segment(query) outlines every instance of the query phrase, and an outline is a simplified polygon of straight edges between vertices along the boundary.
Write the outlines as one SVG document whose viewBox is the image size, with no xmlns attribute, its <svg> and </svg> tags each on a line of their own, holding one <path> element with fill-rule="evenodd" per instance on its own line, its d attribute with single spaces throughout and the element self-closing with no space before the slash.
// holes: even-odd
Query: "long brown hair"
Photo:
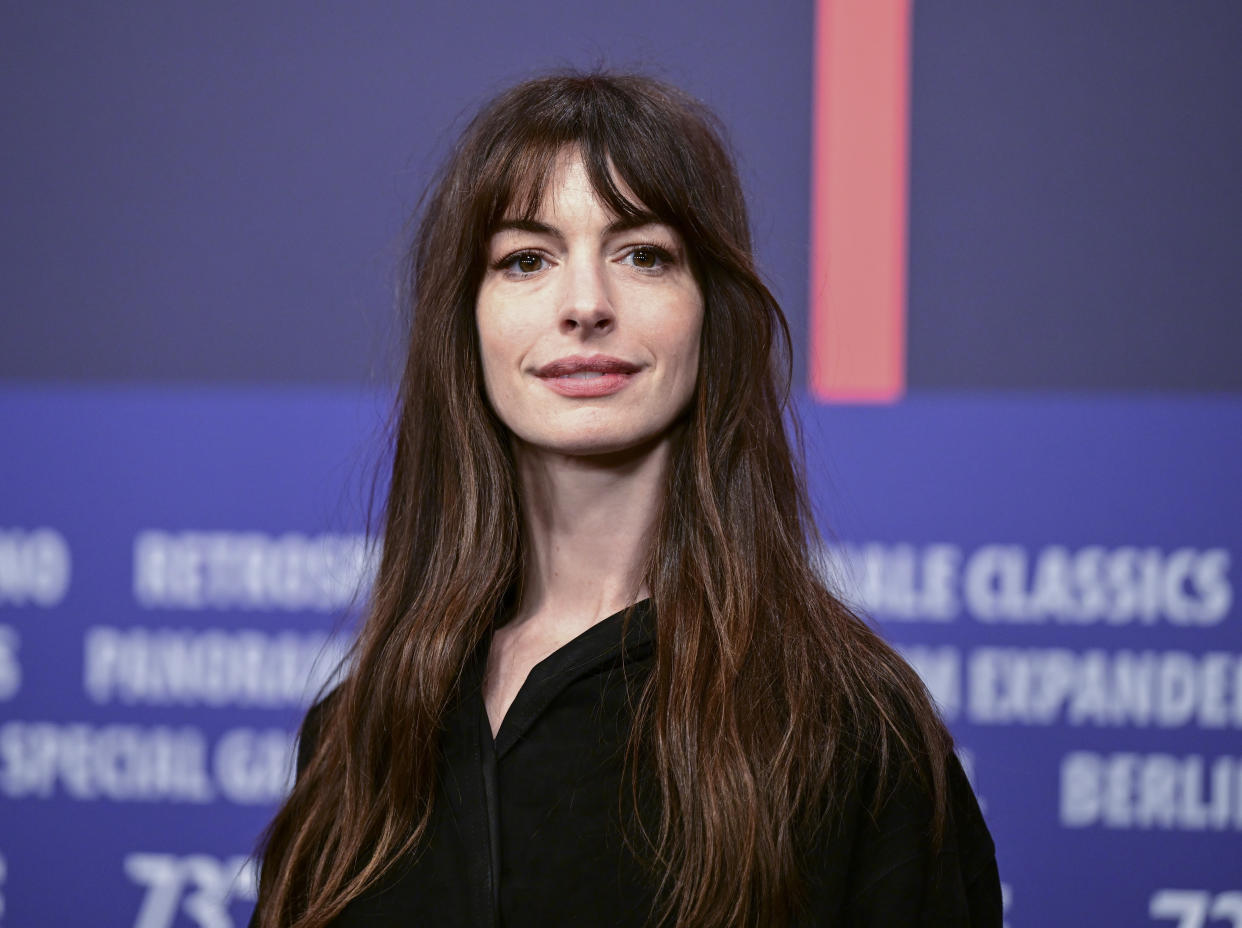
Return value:
<svg viewBox="0 0 1242 928">
<path fill-rule="evenodd" d="M 598 197 L 620 217 L 645 208 L 681 232 L 705 302 L 698 383 L 675 445 L 645 578 L 657 619 L 656 665 L 637 702 L 630 755 L 634 777 L 644 768 L 660 799 L 660 820 L 641 837 L 659 892 L 655 921 L 680 926 L 780 924 L 796 912 L 806 843 L 867 764 L 886 770 L 896 751 L 908 756 L 933 797 L 943 795 L 947 735 L 914 672 L 826 588 L 816 567 L 819 542 L 787 430 L 791 340 L 782 312 L 753 266 L 746 208 L 734 165 L 711 114 L 685 94 L 647 77 L 593 73 L 556 75 L 522 83 L 497 97 L 471 122 L 432 188 L 408 258 L 411 334 L 400 392 L 380 565 L 348 676 L 323 719 L 315 753 L 266 833 L 259 910 L 261 928 L 321 927 L 420 841 L 436 798 L 437 730 L 469 655 L 485 641 L 506 599 L 520 594 L 523 559 L 520 503 L 508 438 L 484 396 L 473 310 L 491 231 L 502 218 L 536 213 L 555 157 L 568 147 L 580 152 Z M 640 203 L 623 196 L 617 176 Z"/>
</svg>

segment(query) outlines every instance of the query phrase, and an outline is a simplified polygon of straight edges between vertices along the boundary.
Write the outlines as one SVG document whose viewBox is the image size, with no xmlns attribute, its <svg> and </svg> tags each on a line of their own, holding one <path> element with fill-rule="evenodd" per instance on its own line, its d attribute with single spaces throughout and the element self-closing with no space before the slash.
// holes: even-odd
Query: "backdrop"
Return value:
<svg viewBox="0 0 1242 928">
<path fill-rule="evenodd" d="M 492 92 L 535 71 L 565 65 L 637 67 L 677 83 L 714 106 L 729 127 L 751 200 L 760 261 L 793 326 L 812 492 L 834 548 L 832 577 L 922 671 L 955 732 L 997 843 L 1009 925 L 1242 926 L 1242 616 L 1236 595 L 1242 537 L 1242 178 L 1242 7 L 1231 1 L 820 0 L 760 7 L 738 1 L 608 4 L 533 0 L 526 4 L 6 3 L 0 15 L 3 237 L 0 329 L 0 926 L 243 926 L 254 900 L 246 859 L 286 786 L 295 725 L 349 631 L 355 587 L 370 565 L 362 516 L 400 343 L 391 294 L 408 215 L 463 119 Z"/>
</svg>

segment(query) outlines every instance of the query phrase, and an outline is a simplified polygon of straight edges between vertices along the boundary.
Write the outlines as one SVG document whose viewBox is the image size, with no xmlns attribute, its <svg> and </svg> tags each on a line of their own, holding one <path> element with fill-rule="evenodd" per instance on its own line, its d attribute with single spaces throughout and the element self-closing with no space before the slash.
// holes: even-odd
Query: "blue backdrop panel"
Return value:
<svg viewBox="0 0 1242 928">
<path fill-rule="evenodd" d="M 1051 395 L 981 395 L 932 393 L 886 408 L 807 408 L 813 490 L 840 534 L 842 586 L 881 619 L 885 631 L 919 667 L 952 724 L 996 839 L 1011 925 L 1229 924 L 1226 915 L 1242 874 L 1242 614 L 1238 601 L 1242 500 L 1236 466 L 1242 452 L 1242 404 L 1235 399 Z M 1177 922 L 1207 899 L 1209 913 L 1224 898 L 1220 922 Z"/>
<path fill-rule="evenodd" d="M 6 501 L 0 534 L 0 849 L 5 865 L 3 925 L 215 925 L 244 924 L 252 896 L 251 881 L 234 877 L 287 785 L 292 736 L 313 690 L 331 671 L 358 579 L 366 574 L 361 501 L 383 411 L 373 396 L 320 390 L 217 390 L 11 390 L 0 395 L 0 432 L 9 438 L 0 466 Z M 90 912 L 65 885 L 92 886 Z"/>
<path fill-rule="evenodd" d="M 1242 615 L 1236 601 L 1242 489 L 1234 478 L 1242 446 L 1242 401 L 1217 399 L 928 394 L 885 408 L 835 408 L 803 403 L 815 500 L 837 529 L 833 576 L 850 597 L 873 612 L 921 670 L 951 722 L 998 841 L 1012 924 L 1146 924 L 1150 914 L 1228 901 L 1237 884 L 1242 814 Z M 23 390 L 0 397 L 0 430 L 15 441 L 0 463 L 0 484 L 13 488 L 0 536 L 0 787 L 7 924 L 240 925 L 251 903 L 249 876 L 234 877 L 287 782 L 293 731 L 311 689 L 329 670 L 355 579 L 367 575 L 360 506 L 384 403 L 372 394 L 322 390 Z M 94 886 L 90 918 L 61 887 L 68 881 Z"/>
</svg>

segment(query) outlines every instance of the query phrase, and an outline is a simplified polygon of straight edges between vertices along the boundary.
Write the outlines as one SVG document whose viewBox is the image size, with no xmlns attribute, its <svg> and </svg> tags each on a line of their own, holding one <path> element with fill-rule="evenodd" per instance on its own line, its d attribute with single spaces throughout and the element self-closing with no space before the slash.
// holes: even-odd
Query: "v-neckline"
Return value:
<svg viewBox="0 0 1242 928">
<path fill-rule="evenodd" d="M 506 711 L 496 732 L 491 738 L 495 756 L 499 759 L 518 741 L 560 691 L 581 674 L 623 652 L 627 658 L 635 658 L 654 641 L 654 619 L 649 599 L 643 599 L 596 622 L 543 658 L 531 667 Z M 480 649 L 476 664 L 476 677 L 472 685 L 487 735 L 492 733 L 483 692 L 483 683 L 491 642 L 490 637 Z M 630 614 L 628 625 L 624 621 L 628 610 Z"/>
</svg>

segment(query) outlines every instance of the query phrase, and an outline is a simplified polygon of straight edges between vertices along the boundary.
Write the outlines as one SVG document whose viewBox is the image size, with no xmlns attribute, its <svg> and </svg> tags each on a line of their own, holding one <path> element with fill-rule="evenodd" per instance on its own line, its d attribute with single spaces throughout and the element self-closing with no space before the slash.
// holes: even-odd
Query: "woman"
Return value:
<svg viewBox="0 0 1242 928">
<path fill-rule="evenodd" d="M 347 679 L 304 722 L 296 785 L 267 832 L 256 926 L 498 925 L 1000 925 L 999 891 L 991 841 L 938 718 L 913 671 L 824 587 L 813 563 L 818 544 L 784 425 L 790 346 L 783 315 L 754 270 L 745 208 L 736 172 L 707 112 L 679 92 L 643 77 L 590 74 L 530 80 L 497 97 L 470 124 L 435 185 L 410 254 L 412 330 L 400 399 L 381 565 Z"/>
</svg>

